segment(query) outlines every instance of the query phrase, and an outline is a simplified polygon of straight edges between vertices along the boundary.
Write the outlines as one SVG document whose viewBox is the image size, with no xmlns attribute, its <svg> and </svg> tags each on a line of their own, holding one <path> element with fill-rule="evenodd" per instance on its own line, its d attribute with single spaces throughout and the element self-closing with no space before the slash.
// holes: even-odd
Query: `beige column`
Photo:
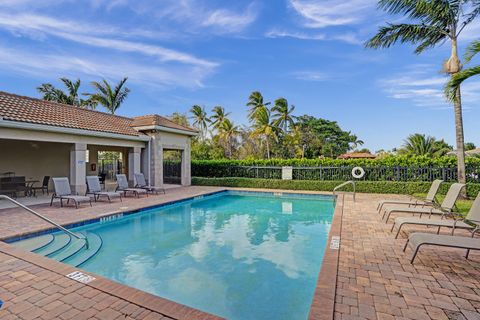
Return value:
<svg viewBox="0 0 480 320">
<path fill-rule="evenodd" d="M 86 191 L 86 155 L 87 145 L 80 143 L 75 143 L 72 147 L 70 154 L 70 182 L 73 193 L 83 195 Z"/>
<path fill-rule="evenodd" d="M 190 139 L 188 139 L 187 147 L 182 151 L 182 155 L 181 174 L 181 182 L 182 186 L 190 186 L 191 184 L 191 156 Z"/>
<path fill-rule="evenodd" d="M 140 173 L 141 163 L 141 148 L 137 147 L 135 147 L 129 149 L 128 158 L 128 177 L 129 183 L 132 187 L 135 183 L 134 178 L 134 174 L 136 173 Z"/>
</svg>

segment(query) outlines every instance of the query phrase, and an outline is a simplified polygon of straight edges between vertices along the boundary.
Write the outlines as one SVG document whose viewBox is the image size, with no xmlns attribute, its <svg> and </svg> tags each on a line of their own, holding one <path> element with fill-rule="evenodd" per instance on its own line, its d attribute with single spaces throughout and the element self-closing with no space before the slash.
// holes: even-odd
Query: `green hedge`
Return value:
<svg viewBox="0 0 480 320">
<path fill-rule="evenodd" d="M 230 160 L 226 159 L 216 160 L 192 160 L 192 166 L 214 166 L 218 165 L 223 166 L 307 166 L 423 166 L 455 167 L 457 161 L 456 157 L 450 156 L 439 157 L 433 158 L 425 156 L 388 156 L 377 159 L 350 159 L 350 160 L 326 158 L 320 159 L 281 159 L 259 160 L 252 159 L 248 160 Z M 466 157 L 466 165 L 480 166 L 480 157 Z"/>
<path fill-rule="evenodd" d="M 297 190 L 332 191 L 335 187 L 344 181 L 310 181 L 290 180 L 268 179 L 236 178 L 210 178 L 192 177 L 192 185 L 233 187 L 256 188 L 276 189 Z M 431 182 L 401 182 L 379 181 L 358 181 L 356 185 L 357 192 L 366 193 L 412 194 L 419 193 L 427 193 L 430 187 Z M 467 184 L 467 193 L 469 197 L 475 197 L 480 191 L 480 184 L 472 184 Z M 438 193 L 445 194 L 451 184 L 449 183 L 443 183 Z M 347 186 L 342 190 L 351 191 L 351 186 Z"/>
</svg>

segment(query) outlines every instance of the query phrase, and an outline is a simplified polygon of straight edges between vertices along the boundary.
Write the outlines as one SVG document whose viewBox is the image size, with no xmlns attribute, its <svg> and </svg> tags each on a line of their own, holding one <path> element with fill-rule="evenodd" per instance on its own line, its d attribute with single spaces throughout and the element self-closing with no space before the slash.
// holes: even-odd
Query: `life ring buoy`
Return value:
<svg viewBox="0 0 480 320">
<path fill-rule="evenodd" d="M 364 177 L 365 173 L 364 169 L 361 167 L 354 167 L 351 172 L 353 177 L 357 179 L 360 179 Z"/>
</svg>

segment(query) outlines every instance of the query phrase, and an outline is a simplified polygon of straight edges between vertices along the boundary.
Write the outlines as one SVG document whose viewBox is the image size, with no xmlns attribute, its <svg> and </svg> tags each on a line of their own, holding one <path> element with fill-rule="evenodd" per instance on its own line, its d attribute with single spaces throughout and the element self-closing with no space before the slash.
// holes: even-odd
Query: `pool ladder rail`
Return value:
<svg viewBox="0 0 480 320">
<path fill-rule="evenodd" d="M 10 243 L 15 246 L 59 261 L 68 263 L 75 266 L 81 265 L 95 255 L 100 249 L 103 243 L 101 237 L 93 233 L 75 233 L 67 229 L 55 222 L 28 207 L 5 195 L 0 195 L 0 199 L 6 200 L 47 222 L 61 231 L 61 233 L 50 233 L 36 237 L 28 238 Z"/>
<path fill-rule="evenodd" d="M 344 182 L 337 186 L 333 189 L 333 195 L 336 196 L 337 191 L 342 188 L 348 185 L 352 185 L 353 189 L 352 196 L 353 194 L 353 200 L 355 203 L 356 197 L 356 185 L 355 181 L 351 180 Z"/>
</svg>

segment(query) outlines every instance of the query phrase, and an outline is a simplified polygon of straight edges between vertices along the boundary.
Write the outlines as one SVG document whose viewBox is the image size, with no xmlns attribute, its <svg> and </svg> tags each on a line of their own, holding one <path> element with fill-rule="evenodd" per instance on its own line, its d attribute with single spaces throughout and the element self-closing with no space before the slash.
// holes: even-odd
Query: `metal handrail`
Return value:
<svg viewBox="0 0 480 320">
<path fill-rule="evenodd" d="M 336 195 L 336 191 L 341 188 L 349 184 L 351 184 L 353 187 L 353 199 L 355 202 L 356 194 L 356 185 L 355 181 L 351 180 L 349 180 L 337 186 L 333 189 L 333 193 L 334 197 Z"/>
<path fill-rule="evenodd" d="M 87 237 L 83 236 L 80 236 L 72 232 L 51 220 L 44 216 L 31 209 L 15 200 L 5 195 L 0 195 L 0 199 L 4 199 L 9 201 L 17 206 L 22 208 L 32 214 L 49 223 L 53 225 L 64 232 L 80 240 L 84 239 L 86 243 L 86 247 L 88 250 L 89 245 Z"/>
</svg>

